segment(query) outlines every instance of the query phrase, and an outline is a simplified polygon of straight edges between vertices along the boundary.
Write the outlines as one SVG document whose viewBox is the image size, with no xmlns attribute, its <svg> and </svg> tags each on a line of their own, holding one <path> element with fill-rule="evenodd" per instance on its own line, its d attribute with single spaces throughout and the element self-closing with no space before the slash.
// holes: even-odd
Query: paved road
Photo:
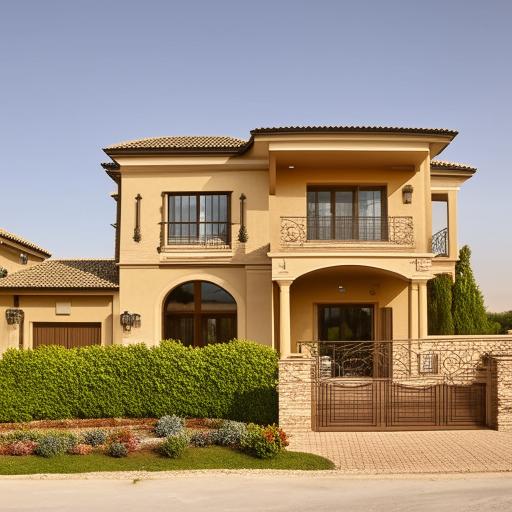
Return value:
<svg viewBox="0 0 512 512">
<path fill-rule="evenodd" d="M 405 477 L 349 477 L 333 473 L 328 475 L 308 474 L 238 474 L 203 473 L 171 476 L 165 478 L 154 476 L 138 480 L 128 479 L 107 479 L 95 477 L 87 479 L 0 479 L 0 511 L 62 511 L 85 512 L 120 511 L 124 512 L 143 511 L 231 512 L 236 511 L 292 511 L 403 512 L 433 511 L 438 512 L 487 512 L 512 510 L 512 475 L 423 476 Z"/>
</svg>

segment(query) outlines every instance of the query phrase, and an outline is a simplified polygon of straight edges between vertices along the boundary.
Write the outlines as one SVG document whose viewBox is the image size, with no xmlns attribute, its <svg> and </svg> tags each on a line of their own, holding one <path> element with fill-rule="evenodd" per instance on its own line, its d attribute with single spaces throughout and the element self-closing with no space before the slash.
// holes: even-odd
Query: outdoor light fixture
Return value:
<svg viewBox="0 0 512 512">
<path fill-rule="evenodd" d="M 338 289 L 339 293 L 344 293 L 346 292 L 346 288 L 340 283 L 338 286 Z"/>
<path fill-rule="evenodd" d="M 288 167 L 289 169 L 293 169 L 296 167 L 293 165 L 289 165 Z"/>
<path fill-rule="evenodd" d="M 240 205 L 240 227 L 238 237 L 238 241 L 241 243 L 246 243 L 248 240 L 248 234 L 247 229 L 245 223 L 245 202 L 247 198 L 243 192 L 239 197 Z"/>
<path fill-rule="evenodd" d="M 5 314 L 7 323 L 10 325 L 19 325 L 22 323 L 24 316 L 24 311 L 18 308 L 11 308 L 6 310 Z"/>
<path fill-rule="evenodd" d="M 20 262 L 22 265 L 26 265 L 28 262 L 28 255 L 24 253 L 20 253 L 19 258 Z"/>
<path fill-rule="evenodd" d="M 403 202 L 405 204 L 410 204 L 412 203 L 412 199 L 413 189 L 412 185 L 406 185 L 402 188 Z"/>
<path fill-rule="evenodd" d="M 141 315 L 136 313 L 134 313 L 131 315 L 132 319 L 132 326 L 137 328 L 140 327 L 141 323 Z"/>
<path fill-rule="evenodd" d="M 120 322 L 123 327 L 123 331 L 130 332 L 132 327 L 140 327 L 141 321 L 141 315 L 136 313 L 129 313 L 128 311 L 124 311 L 120 316 Z"/>
</svg>

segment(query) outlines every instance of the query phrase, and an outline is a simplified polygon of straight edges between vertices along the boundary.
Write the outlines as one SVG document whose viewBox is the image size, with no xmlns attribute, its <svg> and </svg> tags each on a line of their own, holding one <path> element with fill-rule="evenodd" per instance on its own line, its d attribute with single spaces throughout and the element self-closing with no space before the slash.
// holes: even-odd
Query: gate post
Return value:
<svg viewBox="0 0 512 512">
<path fill-rule="evenodd" d="M 316 362 L 315 358 L 299 356 L 290 356 L 279 361 L 279 381 L 278 385 L 279 401 L 279 425 L 287 432 L 310 432 L 313 428 L 313 399 L 315 379 Z"/>
<path fill-rule="evenodd" d="M 495 404 L 493 408 L 496 413 L 496 417 L 495 426 L 498 431 L 512 431 L 512 355 L 495 355 L 491 358 L 494 360 L 493 368 L 492 383 L 495 390 L 494 396 Z"/>
</svg>

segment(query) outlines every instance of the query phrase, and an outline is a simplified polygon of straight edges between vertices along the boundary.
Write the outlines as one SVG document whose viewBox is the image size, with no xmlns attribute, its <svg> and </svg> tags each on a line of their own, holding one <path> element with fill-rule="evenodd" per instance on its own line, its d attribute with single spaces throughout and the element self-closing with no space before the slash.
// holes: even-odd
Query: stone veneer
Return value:
<svg viewBox="0 0 512 512">
<path fill-rule="evenodd" d="M 495 370 L 493 373 L 493 381 L 495 378 L 496 388 L 495 394 L 496 398 L 496 415 L 495 426 L 498 431 L 512 432 L 512 355 L 498 355 L 493 357 Z"/>
<path fill-rule="evenodd" d="M 278 386 L 279 400 L 279 424 L 285 431 L 292 432 L 308 432 L 313 430 L 312 419 L 314 416 L 312 413 L 312 399 L 314 391 L 315 379 L 315 359 L 301 356 L 291 356 L 279 361 L 279 382 Z"/>
</svg>

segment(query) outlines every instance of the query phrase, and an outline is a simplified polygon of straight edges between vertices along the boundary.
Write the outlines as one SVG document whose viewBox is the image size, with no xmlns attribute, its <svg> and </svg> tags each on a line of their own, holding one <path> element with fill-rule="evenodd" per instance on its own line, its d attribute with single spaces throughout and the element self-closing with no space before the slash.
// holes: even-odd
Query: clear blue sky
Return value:
<svg viewBox="0 0 512 512">
<path fill-rule="evenodd" d="M 2 1 L 0 15 L 0 225 L 48 247 L 56 257 L 111 257 L 113 250 L 114 205 L 109 195 L 115 187 L 98 165 L 105 158 L 100 148 L 115 142 L 137 137 L 178 134 L 224 134 L 245 137 L 253 127 L 296 124 L 380 124 L 455 128 L 461 132 L 442 158 L 474 164 L 480 171 L 463 189 L 460 198 L 460 241 L 472 246 L 474 269 L 490 310 L 512 309 L 512 171 L 511 167 L 512 103 L 512 2 L 505 0 L 303 1 L 299 0 L 167 1 L 53 1 Z"/>
</svg>

